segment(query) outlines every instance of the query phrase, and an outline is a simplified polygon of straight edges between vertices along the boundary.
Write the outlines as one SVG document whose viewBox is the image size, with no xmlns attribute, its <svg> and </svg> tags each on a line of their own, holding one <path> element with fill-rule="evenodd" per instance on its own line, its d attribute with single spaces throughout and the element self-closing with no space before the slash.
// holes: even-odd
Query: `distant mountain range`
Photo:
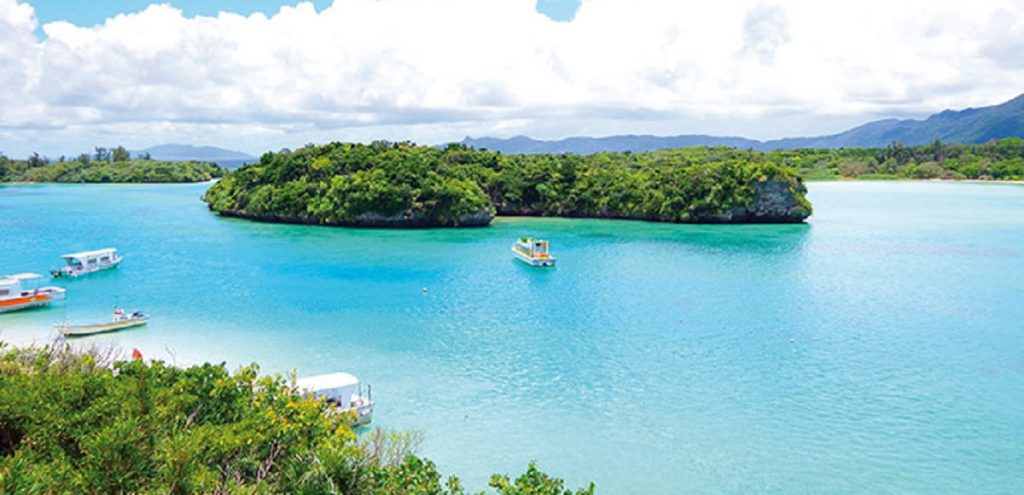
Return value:
<svg viewBox="0 0 1024 495">
<path fill-rule="evenodd" d="M 728 146 L 745 149 L 763 150 L 809 148 L 884 147 L 896 141 L 909 146 L 931 143 L 938 139 L 950 143 L 976 144 L 1007 137 L 1024 137 L 1024 94 L 1015 98 L 999 105 L 955 111 L 947 110 L 922 120 L 907 119 L 903 120 L 890 119 L 871 122 L 837 134 L 815 137 L 801 137 L 764 141 L 735 137 L 723 137 L 703 135 L 657 136 L 643 135 L 624 135 L 604 137 L 574 137 L 553 141 L 537 140 L 522 136 L 505 139 L 488 137 L 478 138 L 467 137 L 460 142 L 469 146 L 510 153 L 577 153 L 584 154 L 611 151 L 630 151 L 637 152 L 696 146 Z"/>
<path fill-rule="evenodd" d="M 245 153 L 211 146 L 196 146 L 181 144 L 164 144 L 130 152 L 134 157 L 148 153 L 154 160 L 169 161 L 199 161 L 214 162 L 225 168 L 233 169 L 245 164 L 255 162 L 258 158 Z"/>
<path fill-rule="evenodd" d="M 809 148 L 884 147 L 894 142 L 910 145 L 928 144 L 938 139 L 948 143 L 976 144 L 1007 137 L 1024 137 L 1024 94 L 999 105 L 955 111 L 947 110 L 933 115 L 923 120 L 903 119 L 890 119 L 871 122 L 837 134 L 815 137 L 800 137 L 763 141 L 744 138 L 703 135 L 656 136 L 648 135 L 623 135 L 604 137 L 573 137 L 552 141 L 538 140 L 523 136 L 508 138 L 464 138 L 461 143 L 469 146 L 510 153 L 571 153 L 586 154 L 610 151 L 630 151 L 637 152 L 697 146 L 722 146 L 760 150 Z M 210 146 L 196 146 L 181 144 L 165 144 L 131 152 L 134 157 L 148 152 L 153 159 L 171 161 L 209 161 L 230 169 L 258 161 L 257 157 L 241 152 Z"/>
</svg>

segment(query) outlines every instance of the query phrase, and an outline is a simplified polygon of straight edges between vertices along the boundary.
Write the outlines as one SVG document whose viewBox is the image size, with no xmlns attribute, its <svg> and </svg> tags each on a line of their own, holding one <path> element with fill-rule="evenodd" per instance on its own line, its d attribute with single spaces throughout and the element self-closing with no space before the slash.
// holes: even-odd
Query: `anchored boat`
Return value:
<svg viewBox="0 0 1024 495">
<path fill-rule="evenodd" d="M 516 258 L 532 266 L 549 267 L 554 267 L 556 259 L 550 253 L 549 242 L 545 240 L 541 240 L 530 237 L 521 237 L 512 245 L 512 252 Z"/>
<path fill-rule="evenodd" d="M 111 332 L 147 325 L 149 317 L 141 312 L 136 312 L 129 314 L 125 313 L 122 308 L 115 308 L 112 320 L 111 322 L 95 324 L 81 325 L 71 325 L 67 323 L 59 324 L 55 326 L 65 337 L 79 337 Z"/>
<path fill-rule="evenodd" d="M 87 274 L 114 268 L 120 264 L 123 259 L 114 247 L 96 250 L 62 255 L 62 257 L 68 265 L 52 272 L 53 278 L 68 277 L 72 278 Z"/>
<path fill-rule="evenodd" d="M 355 412 L 355 419 L 351 426 L 360 426 L 368 424 L 372 421 L 374 403 L 372 399 L 372 390 L 370 386 L 367 387 L 367 396 L 363 397 L 361 384 L 357 377 L 348 373 L 339 372 L 309 377 L 296 380 L 296 387 L 316 397 L 322 397 L 338 413 Z"/>
<path fill-rule="evenodd" d="M 30 273 L 0 276 L 0 313 L 22 310 L 49 305 L 52 301 L 64 299 L 65 289 L 51 286 L 43 287 L 38 287 L 38 280 L 43 279 L 41 275 Z"/>
</svg>

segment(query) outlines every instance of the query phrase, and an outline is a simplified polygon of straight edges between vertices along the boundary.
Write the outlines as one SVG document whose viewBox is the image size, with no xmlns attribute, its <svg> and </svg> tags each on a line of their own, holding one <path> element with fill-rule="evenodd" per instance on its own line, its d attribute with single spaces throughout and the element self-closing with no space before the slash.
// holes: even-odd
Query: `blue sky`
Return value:
<svg viewBox="0 0 1024 495">
<path fill-rule="evenodd" d="M 140 11 L 154 3 L 169 3 L 183 10 L 186 15 L 215 15 L 222 10 L 244 14 L 250 14 L 255 12 L 274 13 L 283 5 L 298 3 L 278 0 L 176 0 L 165 2 L 146 0 L 42 0 L 33 3 L 40 23 L 62 20 L 69 21 L 75 24 L 89 26 L 101 23 L 107 19 L 120 13 Z M 329 5 L 332 0 L 310 0 L 319 10 Z"/>
<path fill-rule="evenodd" d="M 524 135 L 544 139 L 621 134 L 713 134 L 766 139 L 834 133 L 874 119 L 918 117 L 939 111 L 1000 103 L 1024 92 L 1024 3 L 1020 0 L 860 0 L 856 2 L 818 2 L 806 0 L 734 0 L 714 3 L 658 0 L 320 0 L 299 4 L 277 0 L 175 0 L 161 5 L 138 0 L 0 0 L 0 150 L 9 156 L 75 154 L 98 145 L 137 149 L 168 142 L 215 145 L 253 153 L 326 141 L 410 140 L 433 145 L 466 137 Z M 266 16 L 217 15 L 222 11 L 248 15 L 258 10 Z"/>
<path fill-rule="evenodd" d="M 174 0 L 166 2 L 156 2 L 149 0 L 41 0 L 34 3 L 37 17 L 42 24 L 54 21 L 69 21 L 75 24 L 89 26 L 102 23 L 108 18 L 120 13 L 139 11 L 154 3 L 168 3 L 179 8 L 187 15 L 215 15 L 223 10 L 243 14 L 258 12 L 273 14 L 283 5 L 294 5 L 298 1 L 266 0 Z M 580 0 L 537 0 L 537 10 L 555 20 L 564 21 L 571 20 L 579 6 Z M 333 0 L 305 0 L 313 4 L 320 10 L 330 5 Z"/>
<path fill-rule="evenodd" d="M 537 0 L 537 10 L 554 20 L 567 22 L 572 20 L 580 5 L 580 0 Z"/>
</svg>

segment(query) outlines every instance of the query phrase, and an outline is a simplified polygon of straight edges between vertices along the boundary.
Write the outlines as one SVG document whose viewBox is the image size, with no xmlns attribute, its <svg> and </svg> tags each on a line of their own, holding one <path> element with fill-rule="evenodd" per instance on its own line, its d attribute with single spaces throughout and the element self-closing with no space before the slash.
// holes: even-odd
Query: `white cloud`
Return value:
<svg viewBox="0 0 1024 495">
<path fill-rule="evenodd" d="M 51 148 L 59 140 L 68 152 L 97 143 L 120 142 L 140 146 L 166 140 L 212 142 L 254 151 L 329 139 L 409 138 L 433 143 L 473 135 L 526 133 L 540 137 L 621 132 L 709 132 L 767 137 L 812 132 L 874 116 L 914 114 L 997 102 L 1020 93 L 1024 66 L 1014 48 L 1024 45 L 1024 5 L 1021 0 L 932 0 L 829 2 L 807 0 L 694 2 L 647 0 L 584 0 L 573 22 L 555 22 L 536 12 L 533 0 L 339 0 L 319 13 L 307 2 L 272 15 L 188 17 L 169 5 L 154 5 L 140 12 L 119 15 L 93 28 L 57 22 L 44 25 L 39 39 L 31 6 L 20 0 L 0 0 L 0 147 L 9 152 Z"/>
<path fill-rule="evenodd" d="M 747 13 L 744 22 L 744 49 L 766 63 L 772 61 L 778 48 L 790 40 L 787 17 L 784 10 L 778 6 L 765 4 L 756 6 Z"/>
</svg>

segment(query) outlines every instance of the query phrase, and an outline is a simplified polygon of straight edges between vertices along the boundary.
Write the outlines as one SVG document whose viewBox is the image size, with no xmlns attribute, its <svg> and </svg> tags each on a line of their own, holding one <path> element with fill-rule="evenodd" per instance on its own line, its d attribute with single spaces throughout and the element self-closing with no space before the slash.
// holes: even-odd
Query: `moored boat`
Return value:
<svg viewBox="0 0 1024 495">
<path fill-rule="evenodd" d="M 322 397 L 338 413 L 353 412 L 356 419 L 350 425 L 354 427 L 369 424 L 372 420 L 374 404 L 372 400 L 372 388 L 367 385 L 367 395 L 363 397 L 361 384 L 357 377 L 349 373 L 338 372 L 329 374 L 308 377 L 296 380 L 296 385 L 299 389 L 316 397 Z"/>
<path fill-rule="evenodd" d="M 136 312 L 129 314 L 125 313 L 121 308 L 115 308 L 112 322 L 94 324 L 80 325 L 73 325 L 66 323 L 54 325 L 65 337 L 79 337 L 111 332 L 147 325 L 149 317 L 141 312 Z"/>
<path fill-rule="evenodd" d="M 531 237 L 521 237 L 512 245 L 512 252 L 516 258 L 532 266 L 551 267 L 555 265 L 556 258 L 551 256 L 549 242 L 545 240 L 536 239 Z"/>
<path fill-rule="evenodd" d="M 123 259 L 115 248 L 107 248 L 97 250 L 61 255 L 67 265 L 57 270 L 52 271 L 53 278 L 68 277 L 72 278 L 87 274 L 110 269 L 117 267 Z"/>
<path fill-rule="evenodd" d="M 41 275 L 30 273 L 0 276 L 0 313 L 9 312 L 45 306 L 56 300 L 62 300 L 65 295 L 65 289 L 51 286 L 43 287 L 38 287 L 38 280 L 43 279 Z"/>
</svg>

